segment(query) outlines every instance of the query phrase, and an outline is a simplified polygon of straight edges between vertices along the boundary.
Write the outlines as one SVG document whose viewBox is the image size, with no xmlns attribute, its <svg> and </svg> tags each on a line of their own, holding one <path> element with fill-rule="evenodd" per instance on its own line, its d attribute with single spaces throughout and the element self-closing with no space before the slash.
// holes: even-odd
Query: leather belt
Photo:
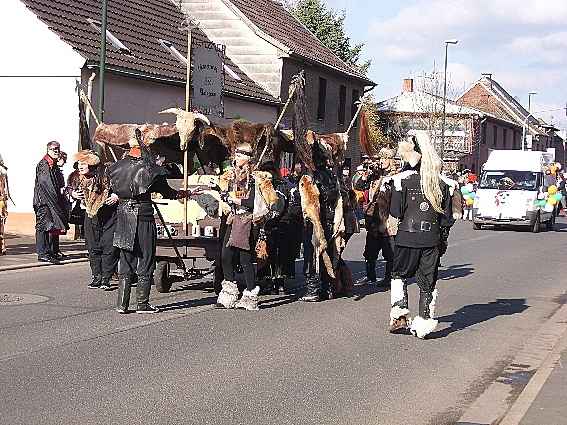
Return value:
<svg viewBox="0 0 567 425">
<path fill-rule="evenodd" d="M 431 232 L 434 228 L 437 223 L 436 222 L 422 221 L 415 221 L 411 220 L 408 222 L 402 223 L 399 228 L 400 231 L 415 232 Z"/>
</svg>

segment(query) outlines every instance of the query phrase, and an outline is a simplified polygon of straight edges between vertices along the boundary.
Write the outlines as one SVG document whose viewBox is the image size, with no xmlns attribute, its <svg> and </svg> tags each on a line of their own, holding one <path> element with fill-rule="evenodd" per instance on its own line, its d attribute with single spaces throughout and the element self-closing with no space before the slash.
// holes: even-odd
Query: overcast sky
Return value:
<svg viewBox="0 0 567 425">
<path fill-rule="evenodd" d="M 564 107 L 567 101 L 567 0 L 409 0 L 397 1 L 375 0 L 325 0 L 333 9 L 345 9 L 347 14 L 346 27 L 354 41 L 367 43 L 363 55 L 373 60 L 369 76 L 379 84 L 374 93 L 379 100 L 399 94 L 403 78 L 412 77 L 417 78 L 425 72 L 431 72 L 435 63 L 438 70 L 442 70 L 444 55 L 444 40 L 454 38 L 460 39 L 458 46 L 449 46 L 449 79 L 455 91 L 460 93 L 487 71 L 527 108 L 528 92 L 535 91 L 539 94 L 532 97 L 532 112 Z M 567 119 L 564 111 L 541 114 L 546 120 L 567 129 Z"/>
</svg>

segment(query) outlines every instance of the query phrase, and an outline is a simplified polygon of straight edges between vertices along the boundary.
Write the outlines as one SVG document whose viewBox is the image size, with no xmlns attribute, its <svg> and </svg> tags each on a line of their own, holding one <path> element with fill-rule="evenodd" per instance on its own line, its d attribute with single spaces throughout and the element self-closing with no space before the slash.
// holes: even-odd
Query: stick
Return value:
<svg viewBox="0 0 567 425">
<path fill-rule="evenodd" d="M 95 112 L 89 99 L 86 95 L 82 89 L 80 91 L 80 98 L 86 106 L 87 110 L 92 115 L 98 127 L 101 124 Z M 116 155 L 114 151 L 111 146 L 107 145 L 105 145 L 109 150 L 115 162 L 118 160 Z"/>
<path fill-rule="evenodd" d="M 360 113 L 363 106 L 362 98 L 360 99 L 359 100 L 359 105 L 357 110 L 351 121 L 349 126 L 345 132 L 345 134 L 348 134 L 352 128 Z"/>
<path fill-rule="evenodd" d="M 283 118 L 284 114 L 285 114 L 295 92 L 296 88 L 294 85 L 293 88 L 290 90 L 288 98 L 274 126 L 274 131 L 276 131 L 280 124 Z M 258 166 L 261 162 L 267 151 L 268 145 L 268 141 L 266 140 L 265 146 L 261 155 L 257 163 Z"/>
<path fill-rule="evenodd" d="M 190 87 L 191 65 L 191 55 L 192 35 L 192 31 L 191 22 L 188 22 L 188 26 L 187 30 L 188 34 L 187 44 L 187 58 L 186 81 L 186 89 L 185 110 L 189 113 L 190 107 Z M 186 145 L 184 152 L 183 160 L 184 164 L 184 179 L 183 188 L 186 192 L 188 188 L 188 169 L 189 165 L 188 158 L 188 150 Z M 186 196 L 183 201 L 184 209 L 184 222 L 185 236 L 189 235 L 187 215 L 188 211 L 188 201 Z"/>
</svg>

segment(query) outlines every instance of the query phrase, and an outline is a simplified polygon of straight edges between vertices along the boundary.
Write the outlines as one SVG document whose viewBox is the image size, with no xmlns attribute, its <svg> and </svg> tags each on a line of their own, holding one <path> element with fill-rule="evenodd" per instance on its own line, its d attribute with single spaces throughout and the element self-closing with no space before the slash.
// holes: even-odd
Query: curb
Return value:
<svg viewBox="0 0 567 425">
<path fill-rule="evenodd" d="M 7 271 L 11 271 L 24 269 L 44 267 L 55 266 L 55 267 L 63 265 L 79 263 L 87 262 L 89 258 L 85 257 L 84 258 L 80 258 L 67 260 L 63 261 L 58 265 L 49 263 L 36 262 L 5 266 L 0 266 L 0 272 Z"/>
<path fill-rule="evenodd" d="M 484 424 L 488 425 L 501 424 L 517 424 L 513 419 L 523 415 L 531 403 L 528 396 L 538 393 L 549 375 L 549 365 L 559 349 L 566 345 L 561 341 L 567 333 L 566 327 L 567 319 L 567 303 L 558 309 L 543 325 L 535 335 L 527 341 L 522 350 L 517 354 L 513 360 L 474 403 L 467 409 L 455 425 Z"/>
</svg>

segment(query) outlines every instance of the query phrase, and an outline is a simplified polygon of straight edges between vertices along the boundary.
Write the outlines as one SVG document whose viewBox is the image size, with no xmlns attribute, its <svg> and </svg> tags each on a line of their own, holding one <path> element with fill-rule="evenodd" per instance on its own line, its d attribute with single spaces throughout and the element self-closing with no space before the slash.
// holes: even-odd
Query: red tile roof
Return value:
<svg viewBox="0 0 567 425">
<path fill-rule="evenodd" d="M 131 51 L 131 55 L 123 54 L 109 42 L 107 46 L 107 66 L 112 70 L 131 71 L 152 77 L 183 84 L 186 77 L 186 67 L 159 44 L 158 39 L 163 39 L 172 43 L 180 53 L 186 56 L 187 50 L 187 34 L 179 29 L 184 20 L 184 16 L 170 0 L 108 0 L 108 30 L 114 35 Z M 101 21 L 101 0 L 20 0 L 42 21 L 63 40 L 70 45 L 91 64 L 97 64 L 99 60 L 100 33 L 86 20 Z M 227 75 L 225 79 L 225 92 L 229 95 L 242 96 L 265 102 L 275 103 L 280 102 L 254 82 L 227 57 L 226 64 L 243 80 L 239 82 Z M 209 41 L 201 31 L 194 30 L 194 39 Z"/>
<path fill-rule="evenodd" d="M 369 84 L 374 84 L 354 67 L 344 62 L 320 42 L 318 38 L 283 7 L 281 3 L 273 0 L 229 0 L 243 15 L 262 31 L 291 50 L 293 54 L 332 68 L 342 73 L 364 81 Z"/>
</svg>

